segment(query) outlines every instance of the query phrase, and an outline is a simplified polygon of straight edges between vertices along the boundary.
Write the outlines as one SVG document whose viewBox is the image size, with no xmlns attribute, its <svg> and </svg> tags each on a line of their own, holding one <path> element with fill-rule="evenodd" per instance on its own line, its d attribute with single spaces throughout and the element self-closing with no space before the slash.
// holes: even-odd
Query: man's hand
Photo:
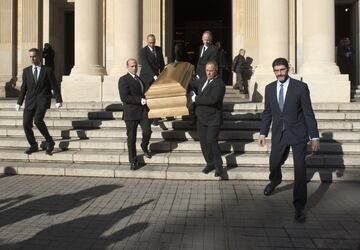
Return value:
<svg viewBox="0 0 360 250">
<path fill-rule="evenodd" d="M 147 103 L 146 99 L 142 98 L 141 99 L 141 105 L 146 105 Z"/>
<path fill-rule="evenodd" d="M 21 106 L 18 104 L 15 105 L 15 110 L 18 111 L 20 110 Z"/>
<path fill-rule="evenodd" d="M 311 140 L 311 145 L 312 151 L 313 151 L 315 152 L 320 150 L 320 140 L 316 139 L 317 140 Z"/>
<path fill-rule="evenodd" d="M 61 106 L 62 108 L 62 103 L 56 103 L 55 105 L 58 110 L 60 110 Z"/>
<path fill-rule="evenodd" d="M 263 147 L 264 146 L 266 145 L 266 140 L 264 135 L 259 135 L 258 142 L 259 145 Z"/>
</svg>

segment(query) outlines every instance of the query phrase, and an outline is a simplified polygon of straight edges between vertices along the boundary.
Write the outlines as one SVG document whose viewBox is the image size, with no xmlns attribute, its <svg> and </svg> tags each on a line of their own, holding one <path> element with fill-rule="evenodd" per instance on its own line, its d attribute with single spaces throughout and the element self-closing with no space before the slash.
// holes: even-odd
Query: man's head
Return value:
<svg viewBox="0 0 360 250">
<path fill-rule="evenodd" d="M 151 34 L 150 33 L 147 37 L 147 45 L 152 48 L 156 47 L 155 46 L 156 40 L 155 35 Z"/>
<path fill-rule="evenodd" d="M 132 58 L 131 58 L 127 60 L 126 64 L 128 72 L 129 72 L 134 75 L 136 75 L 137 71 L 138 68 L 136 59 Z"/>
<path fill-rule="evenodd" d="M 29 56 L 32 64 L 35 65 L 39 65 L 41 62 L 41 54 L 39 49 L 35 48 L 30 48 L 28 52 L 29 52 Z"/>
<path fill-rule="evenodd" d="M 278 58 L 274 60 L 272 64 L 273 70 L 274 73 L 278 81 L 279 80 L 281 82 L 285 82 L 288 78 L 289 66 L 288 61 L 284 58 Z"/>
<path fill-rule="evenodd" d="M 214 61 L 209 61 L 206 65 L 205 69 L 207 78 L 208 80 L 212 79 L 217 75 L 218 67 L 217 63 Z"/>
<path fill-rule="evenodd" d="M 246 49 L 245 51 L 245 49 L 241 49 L 240 48 L 239 53 L 241 56 L 245 56 Z"/>
<path fill-rule="evenodd" d="M 212 42 L 212 35 L 211 31 L 204 31 L 202 37 L 203 44 L 206 46 L 209 46 Z"/>
</svg>

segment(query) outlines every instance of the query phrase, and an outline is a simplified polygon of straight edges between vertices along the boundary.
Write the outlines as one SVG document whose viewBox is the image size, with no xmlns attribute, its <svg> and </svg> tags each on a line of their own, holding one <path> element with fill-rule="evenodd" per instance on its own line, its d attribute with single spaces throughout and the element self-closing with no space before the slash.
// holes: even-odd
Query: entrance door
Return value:
<svg viewBox="0 0 360 250">
<path fill-rule="evenodd" d="M 203 31 L 210 30 L 213 34 L 213 43 L 219 41 L 223 42 L 223 46 L 228 56 L 229 63 L 231 59 L 232 44 L 231 9 L 231 0 L 224 0 L 220 1 L 216 0 L 174 0 L 174 32 L 175 44 L 181 45 L 184 50 L 184 60 L 196 65 L 199 51 L 199 47 L 202 43 L 201 39 Z"/>
<path fill-rule="evenodd" d="M 359 22 L 358 17 L 358 12 L 356 9 L 358 3 L 354 0 L 337 0 L 335 7 L 335 40 L 337 48 L 337 63 L 339 67 L 342 74 L 349 74 L 349 78 L 351 82 L 352 93 L 357 87 L 357 83 L 359 79 L 359 70 L 357 65 L 359 61 L 357 52 L 359 41 L 357 36 L 358 32 L 356 24 Z"/>
</svg>

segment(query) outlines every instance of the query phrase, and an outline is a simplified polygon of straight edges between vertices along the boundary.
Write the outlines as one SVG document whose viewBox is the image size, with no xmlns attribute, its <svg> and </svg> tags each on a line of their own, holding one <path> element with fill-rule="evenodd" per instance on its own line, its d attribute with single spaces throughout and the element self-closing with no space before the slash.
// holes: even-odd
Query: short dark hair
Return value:
<svg viewBox="0 0 360 250">
<path fill-rule="evenodd" d="M 37 48 L 32 48 L 27 51 L 29 52 L 34 52 L 38 55 L 40 55 L 41 54 L 39 49 Z"/>
<path fill-rule="evenodd" d="M 273 69 L 275 66 L 279 66 L 282 65 L 286 67 L 287 68 L 289 68 L 289 65 L 287 59 L 283 58 L 277 58 L 273 61 L 272 65 Z"/>
<path fill-rule="evenodd" d="M 205 64 L 208 65 L 213 65 L 215 69 L 216 72 L 218 72 L 218 65 L 216 61 L 214 60 L 211 60 Z"/>
</svg>

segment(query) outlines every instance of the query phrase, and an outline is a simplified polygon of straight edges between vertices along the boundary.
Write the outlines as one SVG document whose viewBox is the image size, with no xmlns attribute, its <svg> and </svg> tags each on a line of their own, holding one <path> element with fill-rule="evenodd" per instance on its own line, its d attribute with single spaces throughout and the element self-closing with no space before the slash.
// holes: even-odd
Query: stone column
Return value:
<svg viewBox="0 0 360 250">
<path fill-rule="evenodd" d="M 76 0 L 75 3 L 75 65 L 72 69 L 71 74 L 100 75 L 105 75 L 105 70 L 102 64 L 102 10 L 103 2 L 98 0 Z"/>
<path fill-rule="evenodd" d="M 258 6 L 259 38 L 259 61 L 258 66 L 256 70 L 257 73 L 272 73 L 272 68 L 271 64 L 275 58 L 282 57 L 288 59 L 289 53 L 289 5 L 288 0 L 277 0 L 276 4 L 271 0 L 259 0 Z"/>
<path fill-rule="evenodd" d="M 1 11 L 0 20 L 0 97 L 7 97 L 16 95 L 17 91 L 15 88 L 16 80 L 16 28 L 16 1 L 10 0 L 0 0 L 0 7 Z"/>
<path fill-rule="evenodd" d="M 42 41 L 41 36 L 42 36 L 41 13 L 41 8 L 39 0 L 18 0 L 17 3 L 17 53 L 17 72 L 19 84 L 21 84 L 22 76 L 22 69 L 30 65 L 29 52 L 27 51 L 31 48 L 42 48 Z"/>
<path fill-rule="evenodd" d="M 254 74 L 249 82 L 249 97 L 251 101 L 258 102 L 264 101 L 265 86 L 275 79 L 272 69 L 272 63 L 275 58 L 282 57 L 288 59 L 289 55 L 289 4 L 288 0 L 277 0 L 275 5 L 273 0 L 258 0 L 258 32 L 259 50 L 258 63 Z"/>
<path fill-rule="evenodd" d="M 102 62 L 103 58 L 103 0 L 75 0 L 75 64 L 71 71 L 70 76 L 63 76 L 63 80 L 61 84 L 61 88 L 64 102 L 102 101 L 102 86 L 103 76 L 106 72 Z"/>
<path fill-rule="evenodd" d="M 306 16 L 303 20 L 303 31 L 304 53 L 303 62 L 299 70 L 299 74 L 314 74 L 318 73 L 323 74 L 323 73 L 330 74 L 339 74 L 339 70 L 335 62 L 335 5 L 334 0 L 318 0 L 314 1 L 310 0 L 303 0 L 303 12 Z"/>
<path fill-rule="evenodd" d="M 334 0 L 303 0 L 303 60 L 299 70 L 299 77 L 308 84 L 313 102 L 350 102 L 350 82 L 347 75 L 341 75 L 335 61 L 335 5 Z"/>
<path fill-rule="evenodd" d="M 114 46 L 114 65 L 110 71 L 111 75 L 119 76 L 125 73 L 126 71 L 125 63 L 128 58 L 133 58 L 138 59 L 138 55 L 140 47 L 140 43 L 139 20 L 139 0 L 115 0 L 114 3 Z"/>
<path fill-rule="evenodd" d="M 115 0 L 112 4 L 113 8 L 112 10 L 108 9 L 107 13 L 111 12 L 113 20 L 112 28 L 113 26 L 113 60 L 114 62 L 111 68 L 109 76 L 105 76 L 103 85 L 102 98 L 103 101 L 119 101 L 118 82 L 119 77 L 127 72 L 126 65 L 126 60 L 130 58 L 138 59 L 138 56 L 141 45 L 140 44 L 141 35 L 139 11 L 139 0 Z"/>
</svg>

